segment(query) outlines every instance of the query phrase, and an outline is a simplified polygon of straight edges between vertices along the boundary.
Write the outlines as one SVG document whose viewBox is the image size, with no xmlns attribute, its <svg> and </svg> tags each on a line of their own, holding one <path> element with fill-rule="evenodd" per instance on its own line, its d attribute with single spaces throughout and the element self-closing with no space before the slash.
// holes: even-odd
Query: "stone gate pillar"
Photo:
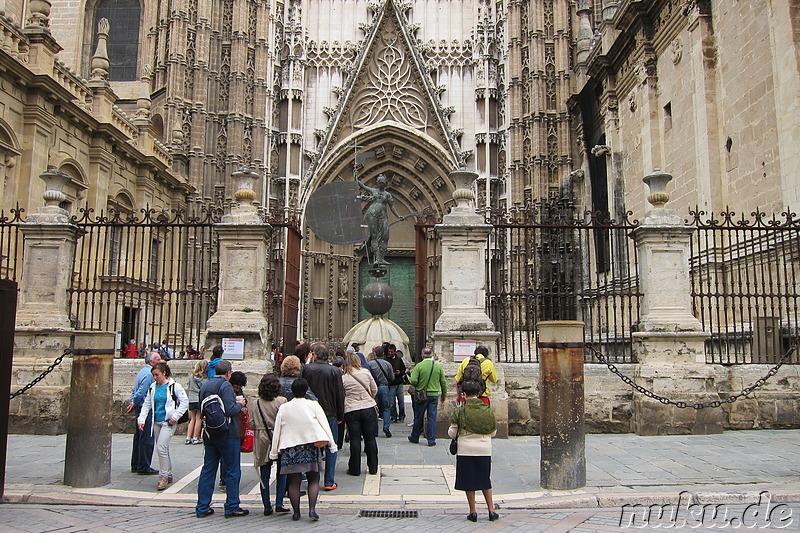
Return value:
<svg viewBox="0 0 800 533">
<path fill-rule="evenodd" d="M 43 196 L 45 203 L 18 225 L 24 241 L 22 275 L 19 281 L 19 296 L 15 331 L 12 388 L 27 384 L 44 370 L 71 345 L 74 329 L 70 317 L 69 289 L 73 273 L 78 227 L 71 223 L 69 213 L 58 205 L 67 198 L 61 190 L 70 179 L 69 175 L 50 169 L 40 175 L 46 186 Z M 63 363 L 35 388 L 10 402 L 10 431 L 22 433 L 64 433 L 71 359 L 67 358 Z"/>
<path fill-rule="evenodd" d="M 690 273 L 689 268 L 691 236 L 695 228 L 685 225 L 683 219 L 674 210 L 663 207 L 670 200 L 665 186 L 672 179 L 671 175 L 657 169 L 643 179 L 650 189 L 648 200 L 654 207 L 647 212 L 640 226 L 633 231 L 637 249 L 640 289 L 643 294 L 638 331 L 633 333 L 633 350 L 638 362 L 634 375 L 635 382 L 659 395 L 688 403 L 705 402 L 719 399 L 715 386 L 716 366 L 706 364 L 704 344 L 709 336 L 692 312 Z M 633 428 L 638 435 L 681 434 L 709 434 L 723 432 L 723 414 L 720 409 L 707 409 L 698 410 L 663 404 L 634 390 L 633 409 L 634 413 Z"/>
<path fill-rule="evenodd" d="M 270 334 L 266 318 L 264 296 L 267 289 L 267 275 L 269 251 L 269 239 L 272 227 L 262 219 L 252 202 L 256 197 L 252 184 L 259 175 L 245 167 L 232 174 L 237 187 L 234 197 L 239 203 L 215 227 L 219 240 L 219 286 L 217 310 L 208 320 L 206 326 L 206 349 L 208 354 L 213 346 L 221 343 L 223 338 L 244 339 L 244 350 L 243 359 L 265 360 L 270 351 Z"/>
<path fill-rule="evenodd" d="M 432 334 L 435 354 L 443 362 L 446 373 L 454 377 L 458 367 L 453 361 L 453 348 L 455 340 L 473 340 L 488 347 L 499 376 L 498 384 L 491 384 L 490 400 L 498 422 L 498 436 L 506 437 L 508 433 L 508 396 L 505 390 L 502 368 L 497 360 L 496 343 L 499 335 L 486 311 L 486 259 L 487 241 L 491 228 L 475 210 L 472 184 L 477 177 L 476 173 L 462 170 L 449 173 L 457 185 L 452 197 L 457 203 L 435 228 L 441 240 L 442 255 L 441 268 L 442 292 L 442 313 L 436 323 Z M 438 411 L 442 420 L 449 420 L 451 401 Z M 446 431 L 447 424 L 438 424 Z"/>
</svg>

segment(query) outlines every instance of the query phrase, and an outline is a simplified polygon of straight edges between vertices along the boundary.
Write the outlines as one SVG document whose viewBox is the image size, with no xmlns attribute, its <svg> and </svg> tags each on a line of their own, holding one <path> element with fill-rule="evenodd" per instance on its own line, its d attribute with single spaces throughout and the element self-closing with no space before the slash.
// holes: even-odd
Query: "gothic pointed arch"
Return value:
<svg viewBox="0 0 800 533">
<path fill-rule="evenodd" d="M 409 4 L 399 4 L 394 0 L 386 0 L 381 7 L 375 7 L 376 13 L 355 63 L 355 67 L 348 78 L 340 99 L 320 143 L 320 149 L 311 163 L 301 196 L 302 202 L 329 177 L 331 161 L 347 151 L 346 146 L 354 139 L 363 145 L 365 138 L 378 137 L 379 133 L 364 134 L 367 130 L 375 132 L 381 128 L 397 131 L 403 143 L 418 147 L 418 152 L 433 150 L 437 154 L 429 159 L 438 161 L 436 174 L 443 180 L 449 171 L 462 165 L 467 154 L 461 151 L 454 133 L 450 127 L 448 115 L 456 110 L 442 108 L 437 92 L 408 24 L 404 10 L 408 9 Z"/>
</svg>

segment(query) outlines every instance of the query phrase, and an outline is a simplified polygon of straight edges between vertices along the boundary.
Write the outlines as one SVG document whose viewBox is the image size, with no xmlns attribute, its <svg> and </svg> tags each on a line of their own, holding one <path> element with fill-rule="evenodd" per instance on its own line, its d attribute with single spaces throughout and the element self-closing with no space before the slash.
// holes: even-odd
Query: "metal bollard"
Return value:
<svg viewBox="0 0 800 533">
<path fill-rule="evenodd" d="M 584 414 L 584 354 L 583 323 L 575 321 L 539 321 L 540 397 L 540 443 L 541 447 L 540 484 L 544 489 L 565 490 L 577 489 L 586 485 Z"/>
<path fill-rule="evenodd" d="M 88 331 L 75 333 L 71 376 L 64 473 L 64 484 L 78 488 L 97 487 L 109 484 L 111 480 L 112 411 L 114 334 Z"/>
</svg>

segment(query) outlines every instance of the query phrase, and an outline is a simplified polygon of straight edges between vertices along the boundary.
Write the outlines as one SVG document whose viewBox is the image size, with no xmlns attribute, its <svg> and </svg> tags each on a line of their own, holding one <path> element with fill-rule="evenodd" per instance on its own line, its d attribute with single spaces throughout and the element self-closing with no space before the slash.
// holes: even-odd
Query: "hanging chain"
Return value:
<svg viewBox="0 0 800 533">
<path fill-rule="evenodd" d="M 25 386 L 10 395 L 10 400 L 26 392 L 41 381 L 61 363 L 64 358 L 72 353 L 72 349 L 67 348 L 59 357 L 55 359 L 53 363 L 38 376 Z"/>
<path fill-rule="evenodd" d="M 792 344 L 788 350 L 781 358 L 777 364 L 768 371 L 765 375 L 754 382 L 751 386 L 743 388 L 739 393 L 730 396 L 723 400 L 716 400 L 705 403 L 689 403 L 682 401 L 676 401 L 659 395 L 637 384 L 629 377 L 621 373 L 613 363 L 609 362 L 603 354 L 592 346 L 587 343 L 586 347 L 600 362 L 606 364 L 610 371 L 618 376 L 621 380 L 640 393 L 657 401 L 663 404 L 673 405 L 679 408 L 692 408 L 696 410 L 707 408 L 717 408 L 726 403 L 732 403 L 743 397 L 747 396 L 766 383 L 771 377 L 775 375 L 784 364 L 788 361 L 800 343 L 800 336 Z"/>
</svg>

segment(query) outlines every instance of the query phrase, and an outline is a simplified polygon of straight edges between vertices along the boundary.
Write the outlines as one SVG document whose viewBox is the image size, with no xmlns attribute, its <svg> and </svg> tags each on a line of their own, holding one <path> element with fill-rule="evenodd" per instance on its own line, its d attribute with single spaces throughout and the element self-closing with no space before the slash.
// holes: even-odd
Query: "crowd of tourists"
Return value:
<svg viewBox="0 0 800 533">
<path fill-rule="evenodd" d="M 185 445 L 204 445 L 204 458 L 198 481 L 195 514 L 199 519 L 214 514 L 211 502 L 219 470 L 219 486 L 226 494 L 223 513 L 226 519 L 250 514 L 240 506 L 241 452 L 251 452 L 259 477 L 264 516 L 291 512 L 293 521 L 301 519 L 301 495 L 307 495 L 309 520 L 319 520 L 316 505 L 320 490 L 337 490 L 336 463 L 344 440 L 350 445 L 346 474 L 359 477 L 362 472 L 362 455 L 366 455 L 366 471 L 370 476 L 379 473 L 378 435 L 392 439 L 391 424 L 405 421 L 405 386 L 411 395 L 413 412 L 409 441 L 417 445 L 424 436 L 427 446 L 436 446 L 437 406 L 447 400 L 447 383 L 442 366 L 436 362 L 431 348 L 423 348 L 420 361 L 408 372 L 401 353 L 389 342 L 374 347 L 366 357 L 357 343 L 332 352 L 326 345 L 301 343 L 286 357 L 273 348 L 274 373 L 264 374 L 257 387 L 257 397 L 248 401 L 243 392 L 248 380 L 243 372 L 234 371 L 221 346 L 213 348 L 210 360 L 198 359 L 185 387 L 173 379 L 164 351 L 152 350 L 145 354 L 145 365 L 138 373 L 128 409 L 137 416 L 130 470 L 141 475 L 158 475 L 157 491 L 166 489 L 173 480 L 169 441 L 180 423 L 188 421 Z M 489 520 L 496 520 L 491 491 L 491 438 L 496 434 L 496 422 L 489 401 L 489 384 L 498 381 L 487 347 L 477 346 L 474 356 L 465 358 L 457 372 L 456 405 L 447 434 L 451 437 L 450 452 L 457 456 L 455 488 L 465 492 L 469 508 L 468 520 L 477 521 L 475 493 L 482 491 L 489 513 Z M 269 490 L 273 466 L 276 472 L 274 500 Z M 154 449 L 158 460 L 158 470 L 151 466 Z M 307 482 L 306 491 L 300 490 L 303 479 Z M 291 509 L 283 505 L 287 494 Z"/>
</svg>

